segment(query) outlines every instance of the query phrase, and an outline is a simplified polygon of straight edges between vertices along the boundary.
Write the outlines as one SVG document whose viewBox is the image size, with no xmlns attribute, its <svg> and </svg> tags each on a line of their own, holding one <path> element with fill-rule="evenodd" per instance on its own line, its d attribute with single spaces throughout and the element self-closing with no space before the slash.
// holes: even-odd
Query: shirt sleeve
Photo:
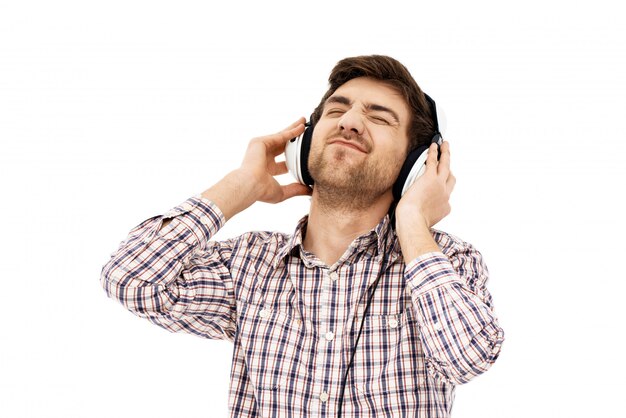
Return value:
<svg viewBox="0 0 626 418">
<path fill-rule="evenodd" d="M 480 253 L 467 243 L 455 242 L 453 246 L 446 248 L 447 255 L 441 252 L 427 253 L 410 262 L 406 267 L 405 274 L 417 316 L 428 370 L 435 377 L 451 383 L 461 384 L 486 371 L 497 360 L 505 335 L 499 324 L 493 309 L 492 298 L 486 287 L 488 271 Z"/>
<path fill-rule="evenodd" d="M 210 242 L 211 238 L 225 222 L 224 216 L 213 203 L 198 196 L 191 198 L 163 215 L 149 218 L 133 229 L 102 269 L 100 281 L 108 296 L 117 300 L 130 311 L 172 332 L 186 332 L 206 338 L 233 340 L 235 331 L 235 305 L 232 279 L 229 267 L 232 250 L 231 242 Z M 171 219 L 168 225 L 162 227 L 164 219 Z"/>
</svg>

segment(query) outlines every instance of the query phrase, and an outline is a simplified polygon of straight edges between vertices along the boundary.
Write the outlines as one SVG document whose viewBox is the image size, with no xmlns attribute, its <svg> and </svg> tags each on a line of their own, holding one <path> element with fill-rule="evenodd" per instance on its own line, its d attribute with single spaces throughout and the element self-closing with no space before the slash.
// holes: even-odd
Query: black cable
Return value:
<svg viewBox="0 0 626 418">
<path fill-rule="evenodd" d="M 367 302 L 356 341 L 352 349 L 350 360 L 343 379 L 339 399 L 338 412 L 337 417 L 341 418 L 345 389 L 349 373 L 352 368 L 357 346 L 361 335 L 366 317 L 378 284 L 383 275 L 387 258 L 389 252 L 386 251 L 389 237 L 393 235 L 395 216 L 395 204 L 393 202 L 389 212 L 389 227 L 382 247 L 383 251 L 383 256 L 378 274 Z"/>
</svg>

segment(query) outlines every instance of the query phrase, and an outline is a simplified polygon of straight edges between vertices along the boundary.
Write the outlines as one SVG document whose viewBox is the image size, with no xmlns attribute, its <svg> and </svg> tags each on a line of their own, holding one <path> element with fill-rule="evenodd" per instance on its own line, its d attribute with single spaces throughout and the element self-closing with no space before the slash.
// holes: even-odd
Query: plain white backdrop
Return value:
<svg viewBox="0 0 626 418">
<path fill-rule="evenodd" d="M 0 187 L 2 223 L 0 277 L 0 417 L 226 417 L 232 344 L 169 333 L 134 316 L 104 294 L 99 285 L 100 268 L 132 227 L 206 189 L 239 163 L 249 139 L 278 131 L 301 116 L 308 116 L 326 89 L 328 73 L 337 61 L 347 56 L 376 53 L 394 56 L 407 66 L 423 89 L 446 109 L 456 187 L 452 200 L 452 214 L 436 226 L 473 243 L 484 255 L 491 272 L 490 288 L 506 338 L 500 359 L 488 373 L 457 389 L 454 417 L 625 417 L 621 400 L 626 389 L 623 353 L 625 273 L 624 223 L 626 50 L 623 15 L 607 1 L 445 2 L 348 1 L 295 3 L 254 2 L 74 1 L 0 1 Z M 279 205 L 257 204 L 228 223 L 216 238 L 226 238 L 254 228 L 290 231 L 308 208 L 308 198 L 297 198 Z"/>
</svg>

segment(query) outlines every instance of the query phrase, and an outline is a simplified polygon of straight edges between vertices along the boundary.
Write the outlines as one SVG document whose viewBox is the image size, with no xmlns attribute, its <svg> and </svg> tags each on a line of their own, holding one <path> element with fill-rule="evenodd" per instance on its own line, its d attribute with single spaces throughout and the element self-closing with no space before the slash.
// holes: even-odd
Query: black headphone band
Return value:
<svg viewBox="0 0 626 418">
<path fill-rule="evenodd" d="M 314 181 L 310 173 L 308 166 L 308 160 L 312 141 L 313 127 L 311 122 L 307 122 L 305 132 L 304 130 L 301 147 L 301 171 L 302 179 L 306 185 L 310 186 L 314 184 Z"/>
<path fill-rule="evenodd" d="M 438 134 L 440 134 L 438 117 L 437 114 L 436 104 L 434 100 L 428 95 L 424 93 L 425 98 L 429 107 L 432 119 L 434 123 L 434 136 Z"/>
</svg>

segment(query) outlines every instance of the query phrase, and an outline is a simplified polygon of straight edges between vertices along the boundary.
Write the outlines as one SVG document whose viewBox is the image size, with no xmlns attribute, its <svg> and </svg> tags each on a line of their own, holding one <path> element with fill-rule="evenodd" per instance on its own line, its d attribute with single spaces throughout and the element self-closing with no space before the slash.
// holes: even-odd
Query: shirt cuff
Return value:
<svg viewBox="0 0 626 418">
<path fill-rule="evenodd" d="M 463 283 L 447 256 L 440 252 L 430 252 L 421 255 L 407 264 L 405 271 L 405 278 L 407 283 L 411 289 L 413 294 L 417 295 L 426 293 L 438 287 L 452 283 Z"/>
<path fill-rule="evenodd" d="M 170 223 L 161 229 L 158 233 L 161 238 L 172 240 L 182 241 L 190 245 L 204 249 L 207 243 L 225 223 L 225 218 L 223 214 L 216 204 L 207 199 L 198 195 L 188 199 L 179 205 L 173 208 L 162 215 L 162 220 L 171 219 Z"/>
</svg>

